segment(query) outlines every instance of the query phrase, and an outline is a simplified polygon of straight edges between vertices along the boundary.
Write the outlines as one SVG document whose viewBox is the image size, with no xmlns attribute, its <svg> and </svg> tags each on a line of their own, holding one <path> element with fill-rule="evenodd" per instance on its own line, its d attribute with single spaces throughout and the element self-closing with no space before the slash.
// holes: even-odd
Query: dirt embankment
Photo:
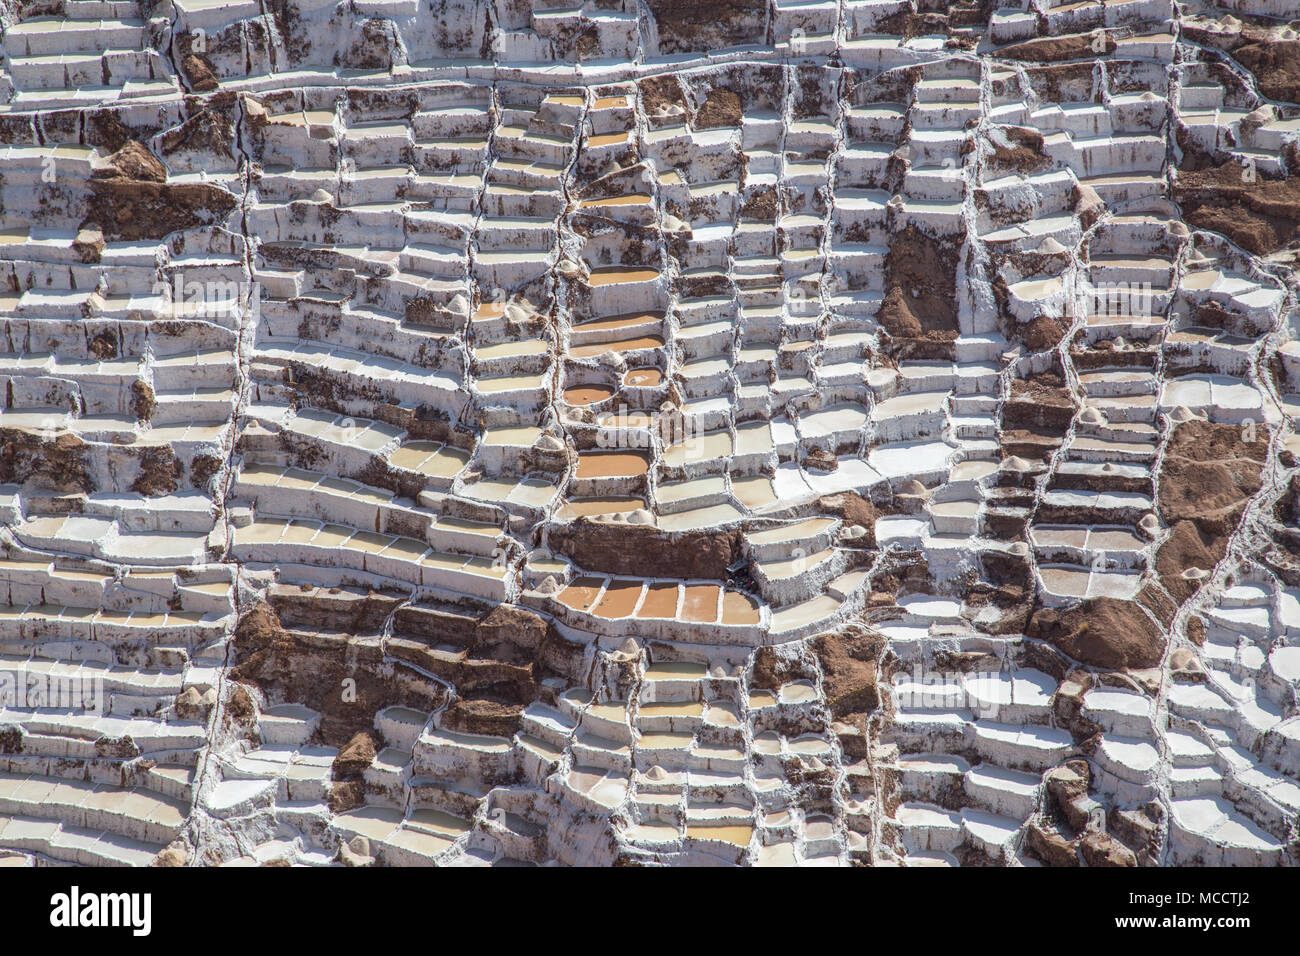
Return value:
<svg viewBox="0 0 1300 956">
<path fill-rule="evenodd" d="M 1232 160 L 1219 166 L 1196 169 L 1184 167 L 1178 171 L 1174 184 L 1174 199 L 1182 207 L 1184 220 L 1194 227 L 1223 234 L 1253 254 L 1266 255 L 1300 243 L 1300 175 L 1281 179 L 1266 179 L 1257 171 L 1251 171 Z"/>
<path fill-rule="evenodd" d="M 1023 127 L 1008 126 L 994 129 L 989 136 L 992 153 L 986 160 L 992 176 L 999 174 L 1029 174 L 1042 171 L 1050 167 L 1052 161 L 1045 153 L 1043 136 L 1038 131 Z"/>
<path fill-rule="evenodd" d="M 97 226 L 108 241 L 158 240 L 176 231 L 190 229 L 216 222 L 229 214 L 236 204 L 235 196 L 220 187 L 205 183 L 167 183 L 165 169 L 160 161 L 138 142 L 130 141 L 108 159 L 111 166 L 96 173 L 90 183 L 91 195 L 82 227 Z"/>
<path fill-rule="evenodd" d="M 564 640 L 545 619 L 526 609 L 503 604 L 484 614 L 481 609 L 456 605 L 403 604 L 401 594 L 286 588 L 274 589 L 270 603 L 258 603 L 243 616 L 236 630 L 233 679 L 258 686 L 271 703 L 300 702 L 322 713 L 320 736 L 326 744 L 341 747 L 360 733 L 374 734 L 374 713 L 395 703 L 427 712 L 449 703 L 440 720 L 443 727 L 464 732 L 508 736 L 518 729 L 520 711 L 539 696 L 542 679 L 561 674 L 576 682 L 584 672 L 584 647 Z M 448 703 L 445 689 L 421 672 L 433 673 L 454 687 L 454 698 Z M 377 636 L 390 614 L 394 621 L 382 653 Z"/>
<path fill-rule="evenodd" d="M 714 87 L 708 94 L 696 113 L 694 119 L 694 129 L 731 128 L 739 127 L 742 119 L 742 102 L 736 92 L 724 87 Z"/>
<path fill-rule="evenodd" d="M 1228 535 L 1236 526 L 1248 499 L 1261 488 L 1261 470 L 1268 455 L 1269 431 L 1264 425 L 1250 426 L 1190 420 L 1178 425 L 1170 436 L 1159 477 L 1159 506 L 1162 518 L 1171 525 L 1181 520 L 1191 520 L 1209 534 Z"/>
<path fill-rule="evenodd" d="M 1183 576 L 1189 567 L 1209 571 L 1225 555 L 1228 541 L 1250 497 L 1262 487 L 1260 477 L 1268 446 L 1268 433 L 1259 426 L 1252 437 L 1244 426 L 1194 421 L 1179 424 L 1170 437 L 1158 479 L 1158 509 L 1172 533 L 1157 552 L 1155 563 L 1161 586 L 1148 585 L 1131 602 L 1105 598 L 1088 600 L 1068 609 L 1039 608 L 1031 618 L 1028 635 L 1048 641 L 1080 663 L 1111 669 L 1145 668 L 1159 663 L 1165 647 L 1167 630 L 1179 606 L 1195 593 L 1204 578 Z"/>
<path fill-rule="evenodd" d="M 657 27 L 660 51 L 665 53 L 704 52 L 737 45 L 763 43 L 766 26 L 767 8 L 765 0 L 720 0 L 706 4 L 690 0 L 646 0 Z"/>
<path fill-rule="evenodd" d="M 93 492 L 94 486 L 86 460 L 86 444 L 73 434 L 62 434 L 48 440 L 18 429 L 0 429 L 0 484 L 21 484 L 35 489 L 65 492 Z"/>
<path fill-rule="evenodd" d="M 912 224 L 891 238 L 885 265 L 885 295 L 878 312 L 878 321 L 891 337 L 894 353 L 926 357 L 933 351 L 935 357 L 946 356 L 959 333 L 956 299 L 956 275 L 959 252 L 963 237 L 958 235 L 939 240 L 927 236 Z"/>
<path fill-rule="evenodd" d="M 1096 34 L 1091 32 L 1077 35 L 1034 39 L 1000 48 L 996 53 L 999 58 L 1032 63 L 1059 63 L 1063 61 L 1084 58 L 1091 58 L 1112 53 L 1117 45 L 1109 34 Z"/>
<path fill-rule="evenodd" d="M 1200 586 L 1201 578 L 1183 576 L 1188 569 L 1211 570 L 1226 554 L 1229 537 L 1239 522 L 1248 501 L 1261 488 L 1261 474 L 1268 452 L 1268 430 L 1258 425 L 1251 436 L 1247 427 L 1190 420 L 1177 426 L 1170 438 L 1159 475 L 1159 508 L 1161 517 L 1171 528 L 1171 534 L 1156 554 L 1156 569 L 1165 588 L 1179 604 L 1189 598 Z"/>
<path fill-rule="evenodd" d="M 1215 19 L 1215 30 L 1207 29 L 1209 21 L 1183 23 L 1182 34 L 1184 39 L 1227 53 L 1254 76 L 1260 93 L 1270 99 L 1300 104 L 1300 40 L 1284 38 L 1276 34 L 1276 29 L 1247 24 L 1238 24 L 1236 30 L 1222 20 Z"/>
<path fill-rule="evenodd" d="M 569 526 L 553 528 L 548 539 L 551 549 L 589 570 L 628 575 L 727 580 L 727 570 L 741 555 L 740 532 L 689 532 L 669 534 L 652 527 L 622 524 L 606 524 L 582 518 Z"/>
<path fill-rule="evenodd" d="M 261 603 L 246 612 L 236 629 L 234 643 L 236 664 L 231 673 L 232 680 L 258 686 L 272 703 L 301 703 L 322 713 L 319 736 L 326 745 L 343 747 L 360 732 L 373 732 L 375 712 L 394 703 L 429 712 L 441 703 L 442 692 L 426 679 L 413 680 L 385 661 L 377 640 L 367 641 L 345 633 L 322 634 L 285 630 L 271 604 Z"/>
<path fill-rule="evenodd" d="M 883 636 L 855 625 L 837 631 L 820 635 L 813 639 L 811 647 L 821 666 L 825 698 L 834 718 L 844 719 L 873 710 L 879 705 L 880 699 L 877 683 L 878 675 L 878 662 L 885 643 Z"/>
<path fill-rule="evenodd" d="M 1066 385 L 1064 376 L 1058 372 L 1047 371 L 1035 374 L 1025 379 L 1014 379 L 1011 384 L 1011 393 L 1002 410 L 1004 427 L 1029 429 L 1064 437 L 1075 415 L 1076 405 L 1073 396 Z"/>
<path fill-rule="evenodd" d="M 1086 665 L 1115 670 L 1151 667 L 1161 661 L 1166 641 L 1164 630 L 1148 616 L 1137 602 L 1097 597 L 1067 609 L 1041 608 L 1034 613 L 1027 629 L 1028 636 L 1048 641 L 1074 659 Z"/>
</svg>

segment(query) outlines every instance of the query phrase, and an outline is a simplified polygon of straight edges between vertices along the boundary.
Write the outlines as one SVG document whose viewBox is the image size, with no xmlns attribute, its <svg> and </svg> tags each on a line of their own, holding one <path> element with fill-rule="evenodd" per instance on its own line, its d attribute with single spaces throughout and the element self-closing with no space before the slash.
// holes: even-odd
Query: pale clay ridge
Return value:
<svg viewBox="0 0 1300 956">
<path fill-rule="evenodd" d="M 648 3 L 610 9 L 546 3 L 297 0 L 286 19 L 249 0 L 66 0 L 47 9 L 0 0 L 3 179 L 0 406 L 0 675 L 102 687 L 102 714 L 13 699 L 0 712 L 0 865 L 554 865 L 631 863 L 781 865 L 1293 865 L 1300 808 L 1300 569 L 1275 557 L 1300 542 L 1296 511 L 1300 367 L 1294 255 L 1261 256 L 1182 221 L 1172 171 L 1192 149 L 1278 175 L 1300 138 L 1300 110 L 1267 98 L 1239 64 L 1215 71 L 1186 27 L 1201 11 L 1154 0 L 1104 4 L 950 5 L 947 35 L 891 35 L 914 5 L 896 0 L 783 3 L 695 28 Z M 1175 537 L 1174 431 L 1206 425 L 1268 450 L 1216 561 L 1165 572 L 1158 556 Z M 1149 666 L 1078 665 L 1002 598 L 1019 587 L 1035 609 L 1065 616 L 1084 599 L 1114 599 L 1167 638 Z M 1081 77 L 1004 53 L 1009 45 L 1068 35 L 1106 41 Z M 1233 0 L 1238 16 L 1287 17 L 1284 0 Z M 1165 625 L 1146 602 L 1153 588 L 1174 607 Z M 913 313 L 939 330 L 903 331 Z"/>
</svg>

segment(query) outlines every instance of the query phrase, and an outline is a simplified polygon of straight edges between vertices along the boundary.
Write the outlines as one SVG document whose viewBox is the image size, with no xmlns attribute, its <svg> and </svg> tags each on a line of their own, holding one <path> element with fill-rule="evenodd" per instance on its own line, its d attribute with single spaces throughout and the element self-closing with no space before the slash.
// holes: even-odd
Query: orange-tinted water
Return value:
<svg viewBox="0 0 1300 956">
<path fill-rule="evenodd" d="M 637 618 L 652 618 L 671 619 L 676 616 L 678 597 L 678 585 L 674 582 L 651 584 L 642 605 L 637 614 Z"/>
<path fill-rule="evenodd" d="M 569 355 L 575 358 L 587 358 L 602 354 L 607 351 L 620 352 L 649 348 L 658 348 L 664 346 L 664 341 L 660 336 L 652 335 L 610 342 L 578 346 L 569 348 Z"/>
<path fill-rule="evenodd" d="M 723 601 L 721 623 L 731 625 L 756 625 L 759 621 L 759 610 L 753 600 L 743 593 L 732 591 L 725 591 L 723 597 Z"/>
<path fill-rule="evenodd" d="M 718 616 L 718 602 L 721 589 L 718 585 L 704 584 L 686 585 L 681 617 L 683 620 L 702 623 L 715 623 Z"/>
<path fill-rule="evenodd" d="M 615 266 L 591 270 L 589 278 L 589 286 L 596 287 L 627 283 L 652 281 L 660 276 L 657 270 L 640 267 Z"/>
<path fill-rule="evenodd" d="M 642 590 L 642 582 L 638 580 L 617 580 L 611 582 L 593 613 L 606 618 L 613 619 L 623 618 L 632 614 Z"/>
<path fill-rule="evenodd" d="M 557 599 L 560 603 L 576 610 L 590 610 L 595 601 L 604 579 L 596 577 L 580 577 L 562 591 Z"/>
<path fill-rule="evenodd" d="M 577 474 L 578 478 L 634 477 L 646 474 L 648 470 L 648 460 L 645 455 L 629 452 L 607 451 L 592 451 L 580 454 Z"/>
<path fill-rule="evenodd" d="M 563 393 L 564 400 L 570 405 L 577 406 L 592 404 L 612 397 L 616 390 L 608 385 L 582 385 L 566 388 Z"/>
</svg>

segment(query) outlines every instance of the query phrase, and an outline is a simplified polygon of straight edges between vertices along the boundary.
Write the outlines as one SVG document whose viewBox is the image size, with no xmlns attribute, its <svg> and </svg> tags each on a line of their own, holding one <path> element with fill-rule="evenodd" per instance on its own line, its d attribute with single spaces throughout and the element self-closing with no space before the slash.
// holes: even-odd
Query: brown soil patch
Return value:
<svg viewBox="0 0 1300 956">
<path fill-rule="evenodd" d="M 322 713 L 319 735 L 324 744 L 342 748 L 360 732 L 371 732 L 376 711 L 396 703 L 429 712 L 441 703 L 442 692 L 421 675 L 414 675 L 383 659 L 377 640 L 364 641 L 346 634 L 322 634 L 285 631 L 272 607 L 263 601 L 251 609 L 241 618 L 233 640 L 236 664 L 231 673 L 232 679 L 258 686 L 272 703 L 302 703 Z M 345 680 L 355 681 L 355 691 L 347 684 Z"/>
<path fill-rule="evenodd" d="M 1089 867 L 1135 867 L 1139 864 L 1133 851 L 1109 834 L 1096 831 L 1087 831 L 1080 841 L 1080 849 L 1084 859 Z"/>
<path fill-rule="evenodd" d="M 363 773 L 373 762 L 377 754 L 376 745 L 368 732 L 359 732 L 340 749 L 332 765 L 332 775 L 335 780 L 359 779 Z"/>
<path fill-rule="evenodd" d="M 817 510 L 840 518 L 846 527 L 855 525 L 865 528 L 868 534 L 858 541 L 862 547 L 875 548 L 874 528 L 877 517 L 886 512 L 880 510 L 868 499 L 855 492 L 844 492 L 824 496 L 817 501 Z"/>
<path fill-rule="evenodd" d="M 1038 352 L 1056 348 L 1069 329 L 1068 319 L 1039 316 L 1027 323 L 1016 323 L 1013 329 L 1013 337 L 1019 340 L 1032 352 Z"/>
<path fill-rule="evenodd" d="M 700 52 L 744 44 L 762 43 L 764 36 L 767 8 L 764 0 L 720 0 L 706 4 L 690 0 L 646 0 L 658 28 L 659 47 L 662 52 Z"/>
<path fill-rule="evenodd" d="M 792 681 L 813 679 L 814 675 L 809 673 L 802 660 L 796 657 L 790 658 L 780 656 L 773 647 L 765 645 L 756 649 L 750 681 L 751 687 L 776 691 L 784 684 Z"/>
<path fill-rule="evenodd" d="M 1300 102 L 1300 41 L 1276 39 L 1268 29 L 1248 23 L 1235 32 L 1220 29 L 1212 32 L 1199 23 L 1184 24 L 1183 34 L 1189 40 L 1229 54 L 1255 77 L 1260 93 L 1271 99 L 1292 103 Z"/>
<path fill-rule="evenodd" d="M 1038 131 L 1022 127 L 1001 127 L 988 138 L 994 154 L 988 159 L 995 172 L 1028 174 L 1046 169 L 1051 165 L 1051 161 L 1044 151 L 1044 139 Z M 1005 142 L 998 142 L 1005 137 Z"/>
<path fill-rule="evenodd" d="M 161 161 L 145 147 L 137 141 L 128 141 L 116 152 L 107 159 L 118 176 L 128 179 L 147 182 L 163 183 L 166 179 L 166 170 Z"/>
<path fill-rule="evenodd" d="M 167 132 L 162 136 L 161 149 L 165 156 L 182 149 L 200 152 L 206 152 L 229 159 L 233 157 L 229 146 L 234 136 L 228 119 L 215 111 L 204 108 L 178 127 Z"/>
<path fill-rule="evenodd" d="M 1054 828 L 1046 826 L 1035 820 L 1029 826 L 1026 832 L 1026 849 L 1046 865 L 1056 867 L 1075 867 L 1079 865 L 1076 844 Z"/>
<path fill-rule="evenodd" d="M 217 89 L 218 83 L 211 63 L 204 57 L 192 53 L 187 55 L 182 59 L 181 68 L 188 82 L 190 89 L 196 92 L 209 92 Z"/>
<path fill-rule="evenodd" d="M 926 339 L 951 343 L 959 334 L 955 295 L 957 256 L 962 237 L 956 236 L 941 240 L 928 237 L 912 224 L 891 238 L 889 252 L 886 258 L 886 292 L 878 313 L 878 321 L 893 338 L 907 340 Z"/>
<path fill-rule="evenodd" d="M 648 115 L 653 115 L 659 112 L 662 107 L 679 107 L 684 110 L 688 108 L 683 90 L 675 76 L 667 75 L 647 78 L 640 81 L 638 85 L 644 112 Z"/>
<path fill-rule="evenodd" d="M 1190 226 L 1221 233 L 1255 255 L 1265 255 L 1300 243 L 1300 177 L 1293 176 L 1285 179 L 1266 179 L 1256 172 L 1253 183 L 1244 181 L 1245 168 L 1236 162 L 1230 161 L 1219 166 L 1199 170 L 1184 168 L 1178 171 L 1174 184 L 1174 199 L 1182 206 L 1184 219 Z"/>
<path fill-rule="evenodd" d="M 873 710 L 879 705 L 879 693 L 877 685 L 877 661 L 885 643 L 879 635 L 854 626 L 840 631 L 818 635 L 810 644 L 822 668 L 825 698 L 833 716 L 842 718 L 848 715 Z"/>
<path fill-rule="evenodd" d="M 1293 103 L 1300 102 L 1300 41 L 1262 40 L 1258 42 L 1250 42 L 1232 51 L 1233 57 L 1255 76 L 1259 90 L 1266 98 Z"/>
<path fill-rule="evenodd" d="M 548 538 L 551 549 L 589 570 L 649 577 L 700 578 L 725 581 L 728 567 L 741 555 L 739 532 L 714 532 L 694 531 L 671 535 L 652 527 L 595 522 L 584 518 L 565 527 L 553 528 Z"/>
<path fill-rule="evenodd" d="M 151 420 L 152 414 L 156 406 L 156 399 L 152 387 L 146 382 L 142 380 L 135 380 L 131 386 L 131 411 L 138 421 L 147 422 Z"/>
<path fill-rule="evenodd" d="M 716 87 L 710 91 L 694 117 L 694 127 L 698 129 L 731 128 L 739 126 L 742 118 L 742 104 L 739 96 L 732 90 L 722 87 Z"/>
<path fill-rule="evenodd" d="M 168 446 L 147 447 L 140 453 L 140 473 L 131 485 L 131 490 L 146 496 L 153 496 L 172 493 L 178 489 L 183 472 L 183 466 Z"/>
<path fill-rule="evenodd" d="M 482 699 L 469 700 L 457 700 L 446 709 L 441 718 L 441 726 L 451 730 L 467 733 L 505 737 L 512 736 L 519 728 L 523 705 Z"/>
<path fill-rule="evenodd" d="M 84 458 L 85 443 L 75 435 L 64 434 L 51 439 L 42 438 L 17 429 L 0 428 L 0 484 L 21 484 L 33 489 L 67 492 L 90 492 L 95 489 Z"/>
<path fill-rule="evenodd" d="M 337 814 L 361 807 L 365 804 L 365 792 L 363 782 L 358 779 L 332 784 L 327 803 L 331 812 Z"/>
<path fill-rule="evenodd" d="M 1238 425 L 1191 421 L 1180 424 L 1171 434 L 1159 478 L 1159 510 L 1164 521 L 1171 526 L 1182 520 L 1190 520 L 1206 535 L 1221 536 L 1231 533 L 1239 520 L 1247 500 L 1261 488 L 1260 473 L 1267 455 L 1268 432 L 1265 426 L 1256 426 L 1256 441 L 1244 442 L 1245 429 Z"/>
<path fill-rule="evenodd" d="M 116 357 L 118 353 L 118 342 L 116 334 L 110 330 L 106 330 L 97 334 L 88 345 L 88 351 L 91 356 L 102 361 Z"/>
<path fill-rule="evenodd" d="M 1100 50 L 1094 50 L 1095 35 L 1090 33 L 1070 36 L 1033 39 L 1001 48 L 997 52 L 998 58 L 1040 63 L 1056 63 L 1067 60 L 1095 57 L 1099 55 L 1112 53 L 1117 45 L 1108 33 L 1103 36 Z"/>
<path fill-rule="evenodd" d="M 1077 661 L 1088 665 L 1110 669 L 1143 668 L 1159 664 L 1165 645 L 1165 634 L 1136 603 L 1109 598 L 1097 598 L 1084 601 L 1070 609 L 1040 608 L 1031 617 L 1027 635 L 1048 641 Z"/>
<path fill-rule="evenodd" d="M 1059 375 L 1049 374 L 1025 380 L 1013 379 L 1010 398 L 1003 405 L 1002 415 L 1004 426 L 1022 428 L 1062 435 L 1067 431 L 1076 411 L 1073 397 Z"/>
<path fill-rule="evenodd" d="M 747 200 L 741 210 L 742 219 L 753 221 L 769 221 L 774 219 L 779 209 L 779 197 L 775 188 L 768 188 L 756 193 Z"/>
<path fill-rule="evenodd" d="M 1189 568 L 1199 568 L 1209 572 L 1226 554 L 1228 540 L 1226 536 L 1207 534 L 1198 528 L 1193 520 L 1180 520 L 1173 526 L 1171 535 L 1160 547 L 1156 556 L 1155 566 L 1161 582 L 1179 604 L 1191 597 L 1200 587 L 1201 581 L 1183 578 L 1183 571 Z"/>
<path fill-rule="evenodd" d="M 206 490 L 208 484 L 212 478 L 220 469 L 223 463 L 220 458 L 210 455 L 200 455 L 191 460 L 190 467 L 190 481 L 192 486 L 199 490 Z"/>
<path fill-rule="evenodd" d="M 160 161 L 137 142 L 130 141 L 110 158 L 111 167 L 98 172 L 90 183 L 91 193 L 87 215 L 81 226 L 97 225 L 108 241 L 136 241 L 144 239 L 161 239 L 175 231 L 189 229 L 212 223 L 226 216 L 236 206 L 236 198 L 226 190 L 206 183 L 167 184 L 165 169 Z"/>
</svg>

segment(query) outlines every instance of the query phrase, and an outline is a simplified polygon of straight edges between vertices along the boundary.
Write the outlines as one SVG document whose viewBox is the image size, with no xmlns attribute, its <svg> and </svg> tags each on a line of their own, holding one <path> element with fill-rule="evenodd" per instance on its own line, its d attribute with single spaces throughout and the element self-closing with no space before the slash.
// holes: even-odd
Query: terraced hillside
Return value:
<svg viewBox="0 0 1300 956">
<path fill-rule="evenodd" d="M 688 4 L 664 0 L 0 0 L 0 865 L 514 864 L 999 865 L 1288 865 L 1300 863 L 1300 49 L 1293 0 L 1178 3 L 1171 0 L 822 0 Z"/>
</svg>

